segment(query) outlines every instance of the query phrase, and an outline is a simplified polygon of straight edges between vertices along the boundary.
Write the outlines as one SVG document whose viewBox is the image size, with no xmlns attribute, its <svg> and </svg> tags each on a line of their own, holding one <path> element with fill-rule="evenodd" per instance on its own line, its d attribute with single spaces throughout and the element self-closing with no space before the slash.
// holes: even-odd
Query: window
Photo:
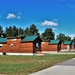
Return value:
<svg viewBox="0 0 75 75">
<path fill-rule="evenodd" d="M 0 44 L 0 48 L 2 48 L 3 44 Z"/>
<path fill-rule="evenodd" d="M 36 43 L 36 47 L 38 47 L 38 43 Z"/>
<path fill-rule="evenodd" d="M 10 44 L 10 47 L 13 47 L 13 44 Z"/>
<path fill-rule="evenodd" d="M 40 49 L 39 48 L 39 43 L 36 43 L 36 50 Z"/>
</svg>

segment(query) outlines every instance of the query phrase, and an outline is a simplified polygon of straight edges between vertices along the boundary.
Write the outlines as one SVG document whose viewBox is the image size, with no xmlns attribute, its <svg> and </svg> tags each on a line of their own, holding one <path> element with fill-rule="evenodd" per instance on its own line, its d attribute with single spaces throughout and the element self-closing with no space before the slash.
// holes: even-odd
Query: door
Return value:
<svg viewBox="0 0 75 75">
<path fill-rule="evenodd" d="M 39 43 L 36 43 L 36 50 L 39 50 Z"/>
<path fill-rule="evenodd" d="M 61 49 L 61 44 L 58 44 L 58 53 Z"/>
</svg>

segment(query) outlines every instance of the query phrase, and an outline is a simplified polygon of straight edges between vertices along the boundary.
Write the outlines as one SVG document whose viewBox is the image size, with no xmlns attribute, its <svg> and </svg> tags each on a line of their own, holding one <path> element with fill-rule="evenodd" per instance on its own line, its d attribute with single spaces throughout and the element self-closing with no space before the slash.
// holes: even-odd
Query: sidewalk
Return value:
<svg viewBox="0 0 75 75">
<path fill-rule="evenodd" d="M 61 63 L 59 63 L 56 65 L 47 69 L 40 71 L 29 75 L 75 75 L 75 58 L 72 59 Z"/>
</svg>

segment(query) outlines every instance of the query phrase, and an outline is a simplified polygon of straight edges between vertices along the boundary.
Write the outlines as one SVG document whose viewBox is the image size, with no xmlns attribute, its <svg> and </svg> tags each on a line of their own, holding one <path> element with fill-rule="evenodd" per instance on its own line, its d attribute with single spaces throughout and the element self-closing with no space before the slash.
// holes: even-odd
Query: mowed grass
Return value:
<svg viewBox="0 0 75 75">
<path fill-rule="evenodd" d="M 54 55 L 50 54 L 47 54 L 43 56 L 6 56 L 8 55 L 4 56 L 0 56 L 0 74 L 11 75 L 28 75 L 32 73 L 40 70 L 45 69 L 54 65 L 59 62 L 63 62 L 62 61 L 70 59 L 75 57 L 75 55 L 66 55 L 60 54 L 62 55 L 55 54 L 57 55 L 53 54 Z"/>
</svg>

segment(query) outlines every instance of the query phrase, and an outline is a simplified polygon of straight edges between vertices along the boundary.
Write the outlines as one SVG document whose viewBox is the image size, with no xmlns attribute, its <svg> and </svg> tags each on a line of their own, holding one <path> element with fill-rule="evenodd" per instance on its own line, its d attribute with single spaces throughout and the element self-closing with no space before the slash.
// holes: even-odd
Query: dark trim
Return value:
<svg viewBox="0 0 75 75">
<path fill-rule="evenodd" d="M 8 42 L 0 42 L 0 44 L 3 44 Z"/>
</svg>

